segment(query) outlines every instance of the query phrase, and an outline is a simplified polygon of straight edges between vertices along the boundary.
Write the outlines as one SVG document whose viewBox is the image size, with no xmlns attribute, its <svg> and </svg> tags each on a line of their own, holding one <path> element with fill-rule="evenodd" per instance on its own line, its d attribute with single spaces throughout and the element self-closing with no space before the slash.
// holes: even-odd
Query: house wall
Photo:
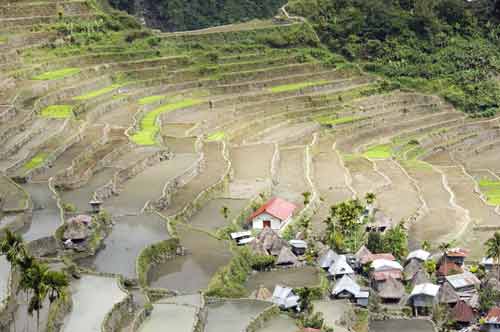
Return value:
<svg viewBox="0 0 500 332">
<path fill-rule="evenodd" d="M 419 296 L 414 296 L 412 299 L 414 308 L 415 307 L 432 307 L 434 303 L 434 298 L 426 295 L 417 295 Z"/>
<path fill-rule="evenodd" d="M 264 227 L 263 223 L 266 219 L 271 221 L 271 229 L 275 230 L 279 230 L 281 228 L 282 224 L 281 220 L 267 213 L 262 213 L 254 218 L 252 221 L 252 227 L 255 229 L 263 229 Z"/>
</svg>

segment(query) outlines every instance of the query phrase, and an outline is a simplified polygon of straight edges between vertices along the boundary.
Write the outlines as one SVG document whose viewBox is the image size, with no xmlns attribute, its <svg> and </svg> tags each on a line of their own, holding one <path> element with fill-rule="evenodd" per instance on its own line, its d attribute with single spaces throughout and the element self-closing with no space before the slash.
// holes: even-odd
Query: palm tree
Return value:
<svg viewBox="0 0 500 332">
<path fill-rule="evenodd" d="M 451 243 L 447 242 L 442 242 L 438 247 L 438 248 L 443 254 L 444 263 L 446 266 L 447 262 L 447 253 L 451 247 Z"/>
<path fill-rule="evenodd" d="M 496 263 L 497 273 L 497 278 L 500 282 L 500 265 L 499 267 L 500 261 L 500 232 L 495 232 L 493 236 L 485 242 L 486 250 L 487 257 L 495 259 Z"/>
<path fill-rule="evenodd" d="M 5 255 L 7 259 L 11 265 L 15 265 L 20 258 L 26 251 L 23 241 L 22 237 L 19 235 L 14 233 L 8 229 L 5 231 L 5 235 L 3 239 L 0 243 L 0 254 Z"/>
<path fill-rule="evenodd" d="M 366 203 L 370 205 L 373 204 L 376 199 L 376 194 L 372 193 L 373 192 L 370 192 L 366 193 L 365 197 Z"/>
</svg>

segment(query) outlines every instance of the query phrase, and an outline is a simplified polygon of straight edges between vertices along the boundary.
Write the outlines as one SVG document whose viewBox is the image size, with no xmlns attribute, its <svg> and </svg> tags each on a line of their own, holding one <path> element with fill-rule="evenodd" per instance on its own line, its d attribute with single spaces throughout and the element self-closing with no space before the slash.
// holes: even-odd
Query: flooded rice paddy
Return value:
<svg viewBox="0 0 500 332">
<path fill-rule="evenodd" d="M 116 278 L 110 278 L 85 275 L 80 279 L 75 281 L 71 284 L 72 292 L 72 296 L 73 304 L 72 311 L 66 319 L 61 332 L 97 332 L 101 331 L 101 325 L 106 315 L 112 308 L 115 304 L 125 299 L 126 295 L 119 286 Z"/>
<path fill-rule="evenodd" d="M 151 314 L 143 323 L 138 331 L 141 332 L 156 332 L 165 330 L 168 325 L 168 330 L 179 332 L 191 332 L 195 322 L 196 312 L 196 308 L 191 306 L 171 304 L 161 303 L 157 303 L 153 305 L 153 310 Z"/>
<path fill-rule="evenodd" d="M 152 267 L 149 277 L 151 287 L 158 288 L 162 288 L 179 291 L 183 293 L 191 293 L 207 287 L 210 280 L 214 273 L 221 267 L 227 264 L 232 256 L 227 243 L 223 241 L 218 240 L 204 232 L 190 229 L 183 227 L 179 227 L 179 234 L 182 245 L 186 248 L 187 252 L 186 256 L 179 256 L 162 264 Z"/>
<path fill-rule="evenodd" d="M 278 316 L 271 319 L 265 323 L 261 328 L 256 331 L 258 332 L 295 332 L 298 330 L 298 326 L 296 325 L 295 320 L 286 315 L 282 314 Z"/>
<path fill-rule="evenodd" d="M 254 272 L 249 278 L 245 286 L 250 293 L 263 286 L 272 292 L 274 288 L 277 284 L 285 285 L 291 287 L 316 286 L 319 282 L 319 271 L 314 267 L 309 266 L 301 268 L 282 269 L 265 272 Z"/>
<path fill-rule="evenodd" d="M 208 305 L 208 312 L 205 332 L 238 331 L 243 331 L 246 326 L 250 323 L 250 321 L 272 304 L 265 302 L 254 301 L 248 300 L 250 301 L 226 301 L 221 303 Z"/>
<path fill-rule="evenodd" d="M 33 206 L 33 214 L 31 224 L 28 229 L 23 235 L 24 240 L 31 241 L 42 238 L 52 236 L 61 224 L 60 210 L 58 209 L 56 198 L 54 194 L 50 189 L 48 183 L 34 183 L 30 184 L 24 184 L 23 188 L 30 194 Z"/>
<path fill-rule="evenodd" d="M 402 331 L 407 332 L 436 332 L 431 322 L 424 320 L 386 320 L 382 321 L 370 321 L 369 332 L 400 332 Z"/>
<path fill-rule="evenodd" d="M 1 304 L 5 298 L 6 300 L 7 294 L 9 281 L 10 271 L 10 264 L 7 260 L 5 256 L 0 256 L 0 302 Z"/>
</svg>

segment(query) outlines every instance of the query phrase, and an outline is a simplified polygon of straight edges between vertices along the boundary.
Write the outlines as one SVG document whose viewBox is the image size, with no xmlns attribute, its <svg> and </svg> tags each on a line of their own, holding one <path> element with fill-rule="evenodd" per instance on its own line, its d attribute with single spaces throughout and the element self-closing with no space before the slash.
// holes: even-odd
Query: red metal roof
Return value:
<svg viewBox="0 0 500 332">
<path fill-rule="evenodd" d="M 401 271 L 397 269 L 393 269 L 393 270 L 380 271 L 372 273 L 372 278 L 377 281 L 384 281 L 390 278 L 396 279 L 397 280 L 401 280 L 402 278 L 402 273 Z"/>
<path fill-rule="evenodd" d="M 383 259 L 387 260 L 394 261 L 396 260 L 394 256 L 390 253 L 381 253 L 379 254 L 374 254 L 363 256 L 361 259 L 361 264 L 365 265 L 366 264 L 373 262 L 374 260 Z"/>
<path fill-rule="evenodd" d="M 472 308 L 466 303 L 463 301 L 459 301 L 455 306 L 452 311 L 452 316 L 455 321 L 462 323 L 468 323 L 472 322 L 475 318 L 474 312 Z"/>
<path fill-rule="evenodd" d="M 251 215 L 249 219 L 251 220 L 263 213 L 267 213 L 283 221 L 290 217 L 293 213 L 297 207 L 294 204 L 277 197 L 273 198 L 263 205 Z"/>
<path fill-rule="evenodd" d="M 452 262 L 448 262 L 445 264 L 446 263 L 441 264 L 437 272 L 438 275 L 442 276 L 446 276 L 454 274 L 458 274 L 463 273 L 463 269 L 459 266 L 456 264 Z"/>
<path fill-rule="evenodd" d="M 470 254 L 469 253 L 467 250 L 460 248 L 455 248 L 451 249 L 446 252 L 446 256 L 451 257 L 466 257 Z"/>
<path fill-rule="evenodd" d="M 494 307 L 490 309 L 485 319 L 487 322 L 492 323 L 500 323 L 500 307 Z"/>
</svg>

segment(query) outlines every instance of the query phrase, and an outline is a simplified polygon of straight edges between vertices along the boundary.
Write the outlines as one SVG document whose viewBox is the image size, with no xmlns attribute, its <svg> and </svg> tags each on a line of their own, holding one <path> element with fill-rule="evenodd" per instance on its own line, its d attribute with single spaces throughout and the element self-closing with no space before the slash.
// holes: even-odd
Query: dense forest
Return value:
<svg viewBox="0 0 500 332">
<path fill-rule="evenodd" d="M 139 0 L 110 0 L 110 3 L 116 8 L 144 17 L 149 27 L 161 29 L 165 31 L 177 31 L 198 29 L 213 26 L 247 21 L 256 18 L 265 18 L 275 16 L 279 7 L 286 3 L 286 0 Z"/>
<path fill-rule="evenodd" d="M 500 1 L 477 0 L 473 1 L 459 0 L 291 0 L 288 7 L 289 12 L 306 17 L 313 25 L 324 44 L 331 50 L 361 64 L 366 70 L 380 74 L 397 84 L 434 93 L 438 93 L 458 107 L 477 116 L 490 116 L 496 113 L 500 105 L 499 71 L 500 67 Z"/>
</svg>

